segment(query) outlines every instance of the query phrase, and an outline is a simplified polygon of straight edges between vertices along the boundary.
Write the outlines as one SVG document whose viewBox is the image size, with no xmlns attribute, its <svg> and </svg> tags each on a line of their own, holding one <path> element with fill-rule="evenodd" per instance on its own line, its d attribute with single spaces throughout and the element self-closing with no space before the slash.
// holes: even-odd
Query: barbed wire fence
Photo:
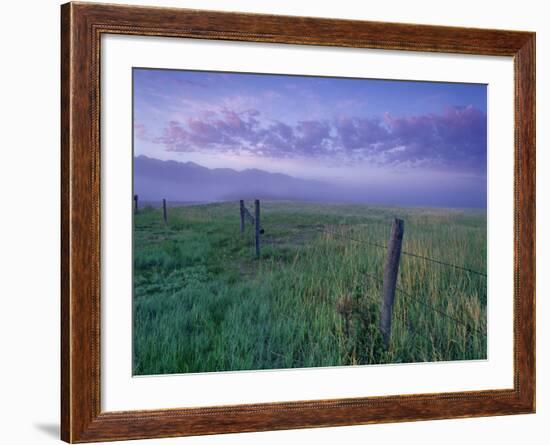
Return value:
<svg viewBox="0 0 550 445">
<path fill-rule="evenodd" d="M 310 228 L 299 227 L 298 233 L 301 237 L 306 234 L 322 235 L 329 235 L 338 240 L 365 246 L 374 247 L 386 254 L 382 278 L 368 271 L 361 272 L 382 286 L 381 299 L 377 300 L 370 295 L 365 295 L 370 301 L 380 306 L 380 329 L 386 348 L 389 348 L 395 296 L 396 292 L 407 300 L 415 303 L 455 324 L 463 327 L 472 334 L 486 335 L 485 331 L 469 323 L 454 316 L 397 285 L 398 273 L 401 256 L 422 261 L 442 267 L 450 268 L 463 273 L 474 275 L 486 280 L 487 274 L 474 268 L 455 264 L 451 262 L 410 251 L 401 249 L 404 230 L 404 221 L 396 218 L 392 221 L 392 226 L 389 243 L 385 244 L 365 239 L 353 234 L 348 225 L 336 225 L 320 224 Z M 273 249 L 275 239 L 261 226 L 261 212 L 260 201 L 256 199 L 254 203 L 254 214 L 246 206 L 244 200 L 239 200 L 240 226 L 240 234 L 245 237 L 247 223 L 252 226 L 251 239 L 257 260 L 261 257 L 262 237 L 269 236 L 269 243 Z M 164 225 L 168 224 L 167 200 L 162 199 L 162 217 Z M 140 209 L 137 195 L 134 195 L 134 213 L 138 213 Z M 427 338 L 413 327 L 408 326 L 409 330 L 420 337 Z"/>
<path fill-rule="evenodd" d="M 380 284 L 382 288 L 381 300 L 377 301 L 369 295 L 365 295 L 373 302 L 380 305 L 380 329 L 386 348 L 389 348 L 394 305 L 396 292 L 407 300 L 415 303 L 455 324 L 464 327 L 468 333 L 484 336 L 486 332 L 470 323 L 460 319 L 444 310 L 405 290 L 397 285 L 397 280 L 400 261 L 401 256 L 422 261 L 442 267 L 450 268 L 463 273 L 479 276 L 483 279 L 487 279 L 487 274 L 474 268 L 456 264 L 441 259 L 419 254 L 408 250 L 402 250 L 401 246 L 404 232 L 404 221 L 395 217 L 392 223 L 392 227 L 389 244 L 384 244 L 364 239 L 352 235 L 349 230 L 345 230 L 347 226 L 337 225 L 320 225 L 309 229 L 301 228 L 298 232 L 302 235 L 308 233 L 323 235 L 331 235 L 341 240 L 377 248 L 386 253 L 383 278 L 366 271 L 361 272 Z M 255 226 L 255 241 L 257 258 L 261 257 L 261 237 L 265 232 L 259 223 L 260 207 L 259 199 L 255 201 L 255 216 L 251 215 L 241 199 L 241 233 L 244 233 L 245 219 Z M 409 326 L 415 335 L 426 338 L 415 329 Z"/>
</svg>

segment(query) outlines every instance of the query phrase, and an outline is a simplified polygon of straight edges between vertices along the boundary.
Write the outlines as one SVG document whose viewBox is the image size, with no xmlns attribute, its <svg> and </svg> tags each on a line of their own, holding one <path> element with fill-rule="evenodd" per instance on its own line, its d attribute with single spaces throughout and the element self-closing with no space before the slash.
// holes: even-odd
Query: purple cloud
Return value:
<svg viewBox="0 0 550 445">
<path fill-rule="evenodd" d="M 144 124 L 135 122 L 137 123 L 134 123 L 134 133 L 136 137 L 142 140 L 148 140 L 148 134 L 146 126 Z"/>
<path fill-rule="evenodd" d="M 404 150 L 390 150 L 387 154 L 388 162 L 411 162 L 437 164 L 435 165 L 480 169 L 485 170 L 486 162 L 487 134 L 487 123 L 486 114 L 473 107 L 447 107 L 442 115 L 431 115 L 403 118 L 394 118 L 387 114 L 384 120 L 390 134 L 394 138 L 392 142 L 394 146 L 404 147 Z"/>
<path fill-rule="evenodd" d="M 390 135 L 387 128 L 383 126 L 383 122 L 377 118 L 353 118 L 345 117 L 337 120 L 335 125 L 339 138 L 339 142 L 350 154 L 355 150 L 368 150 L 376 146 L 381 142 L 390 140 Z"/>
<path fill-rule="evenodd" d="M 430 114 L 406 117 L 395 117 L 390 114 L 375 118 L 345 117 L 328 120 L 305 120 L 292 124 L 264 118 L 258 110 L 252 109 L 239 112 L 226 108 L 219 111 L 209 111 L 196 118 L 189 118 L 182 122 L 170 121 L 159 136 L 150 140 L 155 143 L 164 145 L 167 150 L 179 152 L 230 152 L 236 154 L 245 153 L 261 157 L 282 158 L 302 157 L 325 158 L 333 162 L 367 161 L 381 165 L 405 166 L 423 166 L 470 171 L 485 172 L 486 162 L 486 141 L 487 123 L 486 114 L 473 106 L 463 107 L 448 107 L 440 114 Z M 136 135 L 146 134 L 146 127 L 136 126 Z"/>
</svg>

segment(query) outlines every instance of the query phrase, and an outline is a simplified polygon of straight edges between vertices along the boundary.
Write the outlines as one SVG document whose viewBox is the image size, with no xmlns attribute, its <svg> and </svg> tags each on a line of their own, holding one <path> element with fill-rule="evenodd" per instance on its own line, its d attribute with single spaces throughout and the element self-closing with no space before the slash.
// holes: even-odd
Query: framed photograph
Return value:
<svg viewBox="0 0 550 445">
<path fill-rule="evenodd" d="M 62 179 L 62 319 L 61 438 L 70 443 L 529 413 L 535 412 L 535 33 L 525 32 L 67 2 L 61 9 L 62 25 Z"/>
</svg>

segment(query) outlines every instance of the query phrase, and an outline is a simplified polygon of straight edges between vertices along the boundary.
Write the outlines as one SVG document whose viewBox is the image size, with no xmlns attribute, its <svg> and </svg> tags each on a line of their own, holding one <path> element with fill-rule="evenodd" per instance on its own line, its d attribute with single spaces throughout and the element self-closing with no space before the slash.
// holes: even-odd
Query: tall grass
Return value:
<svg viewBox="0 0 550 445">
<path fill-rule="evenodd" d="M 393 216 L 406 220 L 403 250 L 486 272 L 486 214 L 481 211 L 368 207 L 363 205 L 331 205 L 264 202 L 262 206 L 262 257 L 255 260 L 252 227 L 248 224 L 244 236 L 239 233 L 239 203 L 226 203 L 169 208 L 169 225 L 164 225 L 160 209 L 145 208 L 136 215 L 134 228 L 134 374 L 152 374 L 352 365 L 362 364 L 481 359 L 486 358 L 486 281 L 484 277 L 402 255 L 396 297 L 390 349 L 385 350 L 378 330 L 381 287 L 385 250 L 366 243 L 386 244 Z"/>
</svg>

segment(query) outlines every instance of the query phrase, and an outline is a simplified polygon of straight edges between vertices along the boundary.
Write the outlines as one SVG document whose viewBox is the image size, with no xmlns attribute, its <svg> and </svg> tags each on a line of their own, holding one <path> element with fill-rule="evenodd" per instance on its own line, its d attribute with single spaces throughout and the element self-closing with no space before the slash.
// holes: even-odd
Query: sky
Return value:
<svg viewBox="0 0 550 445">
<path fill-rule="evenodd" d="M 190 161 L 209 168 L 231 168 L 240 171 L 253 168 L 290 175 L 299 178 L 320 180 L 340 187 L 388 190 L 388 196 L 399 196 L 399 190 L 418 193 L 418 203 L 435 202 L 442 206 L 486 207 L 487 135 L 487 98 L 485 85 L 430 82 L 235 73 L 133 68 L 134 110 L 134 156 L 143 155 L 162 160 Z"/>
</svg>

